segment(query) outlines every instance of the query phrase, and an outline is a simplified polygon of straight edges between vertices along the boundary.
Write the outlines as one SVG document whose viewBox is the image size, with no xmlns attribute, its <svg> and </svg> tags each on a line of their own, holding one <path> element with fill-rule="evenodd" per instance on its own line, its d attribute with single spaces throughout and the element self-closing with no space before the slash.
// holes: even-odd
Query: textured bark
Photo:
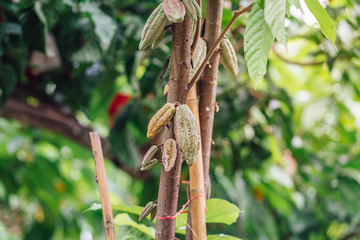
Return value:
<svg viewBox="0 0 360 240">
<path fill-rule="evenodd" d="M 220 55 L 218 51 L 216 51 L 209 61 L 209 65 L 207 65 L 200 80 L 199 89 L 200 87 L 200 102 L 199 106 L 200 114 L 201 137 L 203 158 L 204 175 L 205 183 L 205 188 L 208 197 L 210 197 L 211 185 L 209 175 L 209 169 L 211 149 L 212 139 L 212 135 L 216 97 L 217 80 L 219 60 Z M 210 49 L 215 42 L 221 31 L 221 25 L 223 5 L 223 0 L 209 0 L 207 4 L 207 9 L 205 29 L 205 33 L 204 37 L 207 44 L 207 48 Z"/>
<path fill-rule="evenodd" d="M 187 81 L 189 77 L 189 73 L 191 54 L 191 19 L 186 15 L 184 22 L 173 25 L 172 48 L 170 68 L 169 86 L 169 90 L 167 98 L 167 102 L 178 102 L 181 104 L 186 104 L 187 100 Z M 174 216 L 176 214 L 182 161 L 182 155 L 179 149 L 175 166 L 173 168 L 170 172 L 165 172 L 163 165 L 161 168 L 161 172 L 158 197 L 158 203 L 157 216 L 160 217 Z M 156 234 L 155 238 L 158 240 L 171 240 L 175 238 L 175 219 L 157 219 L 156 224 Z M 170 137 L 174 138 L 174 130 L 173 122 L 171 122 L 165 131 L 164 140 Z"/>
<path fill-rule="evenodd" d="M 89 139 L 89 132 L 93 131 L 92 129 L 83 126 L 77 121 L 69 107 L 60 107 L 59 105 L 55 106 L 55 104 L 47 104 L 39 101 L 38 106 L 32 106 L 21 100 L 15 97 L 11 97 L 6 103 L 3 109 L 0 110 L 0 116 L 5 118 L 18 120 L 27 125 L 28 125 L 45 129 L 52 131 L 78 143 L 86 148 L 91 149 L 91 145 Z M 143 173 L 136 169 L 128 167 L 124 164 L 112 154 L 110 144 L 107 139 L 101 138 L 104 156 L 111 160 L 115 165 L 133 177 L 137 179 L 147 180 L 151 178 L 151 175 L 147 172 Z M 46 102 L 51 102 L 50 100 Z"/>
</svg>

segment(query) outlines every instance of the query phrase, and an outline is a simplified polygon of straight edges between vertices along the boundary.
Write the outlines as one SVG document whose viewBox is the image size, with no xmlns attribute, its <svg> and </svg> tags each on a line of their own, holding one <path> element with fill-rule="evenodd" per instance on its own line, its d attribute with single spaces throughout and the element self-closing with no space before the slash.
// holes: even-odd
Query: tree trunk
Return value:
<svg viewBox="0 0 360 240">
<path fill-rule="evenodd" d="M 200 116 L 201 136 L 204 173 L 205 184 L 205 188 L 208 197 L 210 197 L 211 189 L 211 185 L 209 175 L 209 170 L 211 150 L 214 115 L 215 107 L 218 69 L 220 53 L 217 50 L 211 58 L 202 75 L 199 86 L 200 92 Z M 214 44 L 221 31 L 221 27 L 223 4 L 223 0 L 208 0 L 205 29 L 205 40 L 207 43 L 207 47 L 208 51 Z"/>
<path fill-rule="evenodd" d="M 191 20 L 187 15 L 182 23 L 173 25 L 172 46 L 169 83 L 169 90 L 167 98 L 167 102 L 173 103 L 177 101 L 181 104 L 186 104 L 187 100 L 187 84 L 189 76 L 191 49 Z M 182 161 L 182 155 L 179 149 L 175 165 L 171 171 L 167 172 L 161 166 L 161 172 L 158 196 L 158 205 L 157 216 L 162 217 L 175 216 L 177 208 L 178 194 Z M 156 240 L 171 240 L 175 238 L 175 218 L 173 219 L 157 219 L 156 224 Z M 168 139 L 170 137 L 174 139 L 174 129 L 173 122 L 171 122 L 165 131 L 164 140 Z"/>
</svg>

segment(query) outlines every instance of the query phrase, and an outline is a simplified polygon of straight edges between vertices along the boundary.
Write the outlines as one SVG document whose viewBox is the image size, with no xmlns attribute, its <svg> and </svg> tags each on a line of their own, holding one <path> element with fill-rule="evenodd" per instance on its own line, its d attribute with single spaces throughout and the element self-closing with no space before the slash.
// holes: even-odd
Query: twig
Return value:
<svg viewBox="0 0 360 240">
<path fill-rule="evenodd" d="M 106 174 L 101 144 L 99 136 L 97 132 L 89 132 L 95 162 L 96 172 L 96 176 L 99 188 L 100 195 L 102 207 L 104 224 L 105 230 L 106 240 L 115 240 L 115 236 L 113 218 L 108 189 L 107 185 Z"/>
<path fill-rule="evenodd" d="M 325 61 L 313 62 L 299 62 L 291 60 L 283 56 L 279 53 L 274 45 L 273 44 L 272 49 L 273 51 L 276 56 L 283 61 L 287 63 L 302 66 L 312 66 L 321 65 L 325 63 Z"/>
<path fill-rule="evenodd" d="M 191 89 L 196 82 L 199 77 L 204 69 L 207 63 L 217 48 L 221 40 L 224 36 L 225 34 L 237 18 L 242 14 L 246 12 L 251 9 L 254 3 L 251 3 L 249 6 L 243 9 L 241 7 L 236 11 L 235 11 L 233 16 L 229 23 L 226 26 L 214 43 L 211 48 L 204 60 L 203 62 L 194 76 L 191 80 L 188 85 L 188 91 Z"/>
</svg>

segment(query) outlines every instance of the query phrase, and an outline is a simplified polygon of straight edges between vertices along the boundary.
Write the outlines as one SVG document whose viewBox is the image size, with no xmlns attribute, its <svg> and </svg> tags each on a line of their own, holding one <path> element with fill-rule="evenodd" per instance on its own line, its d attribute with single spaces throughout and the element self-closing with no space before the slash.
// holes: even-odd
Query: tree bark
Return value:
<svg viewBox="0 0 360 240">
<path fill-rule="evenodd" d="M 93 131 L 92 129 L 82 126 L 76 119 L 69 108 L 67 108 L 46 104 L 39 101 L 38 106 L 32 106 L 21 100 L 14 97 L 11 97 L 5 104 L 4 108 L 0 110 L 0 116 L 5 118 L 18 120 L 25 124 L 35 127 L 46 129 L 70 139 L 91 150 L 91 145 L 89 139 L 89 132 Z M 104 156 L 113 162 L 118 167 L 136 179 L 149 180 L 152 176 L 147 172 L 141 172 L 137 169 L 129 167 L 124 164 L 112 154 L 110 144 L 107 139 L 101 138 L 103 148 Z"/>
<path fill-rule="evenodd" d="M 218 69 L 220 53 L 217 50 L 213 56 L 212 56 L 201 77 L 199 86 L 200 92 L 200 102 L 199 106 L 200 110 L 200 116 L 201 136 L 203 160 L 205 187 L 205 191 L 207 192 L 207 196 L 210 197 L 211 189 L 211 185 L 209 175 L 209 170 L 211 150 L 213 125 L 215 108 Z M 221 27 L 223 4 L 223 0 L 208 0 L 205 29 L 205 33 L 204 37 L 207 44 L 207 48 L 210 49 L 215 42 L 221 31 Z"/>
<path fill-rule="evenodd" d="M 187 100 L 187 85 L 188 81 L 191 55 L 191 19 L 186 15 L 184 22 L 173 25 L 172 46 L 169 83 L 169 90 L 167 98 L 167 102 L 173 103 L 178 102 L 181 104 L 186 104 Z M 182 155 L 179 149 L 175 165 L 171 171 L 167 172 L 165 171 L 163 165 L 161 168 L 161 172 L 158 196 L 158 202 L 157 217 L 164 217 L 173 216 L 176 214 L 182 161 Z M 173 219 L 157 219 L 156 224 L 156 234 L 155 239 L 160 240 L 170 240 L 175 239 L 175 218 Z M 164 141 L 169 138 L 174 138 L 174 127 L 172 121 L 165 130 Z"/>
</svg>

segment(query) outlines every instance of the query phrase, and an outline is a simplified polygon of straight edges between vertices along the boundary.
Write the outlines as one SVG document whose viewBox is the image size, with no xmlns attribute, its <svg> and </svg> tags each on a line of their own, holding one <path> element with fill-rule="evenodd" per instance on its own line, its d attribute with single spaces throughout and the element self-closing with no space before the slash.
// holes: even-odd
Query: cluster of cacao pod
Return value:
<svg viewBox="0 0 360 240">
<path fill-rule="evenodd" d="M 145 218 L 150 214 L 150 219 L 152 222 L 155 217 L 157 212 L 157 201 L 151 201 L 145 206 L 139 216 L 139 222 L 143 220 Z"/>
<path fill-rule="evenodd" d="M 165 26 L 166 26 L 168 22 L 175 23 L 179 23 L 183 21 L 186 13 L 191 17 L 195 23 L 201 16 L 201 9 L 198 4 L 196 0 L 164 0 L 164 2 L 160 3 L 151 14 L 147 20 L 142 32 L 141 40 L 139 45 L 139 49 L 142 50 L 146 49 L 148 46 L 152 45 L 152 48 L 154 48 L 160 43 L 164 36 L 166 32 Z M 192 27 L 195 29 L 195 26 Z"/>
<path fill-rule="evenodd" d="M 190 166 L 195 162 L 200 146 L 200 134 L 198 126 L 194 116 L 189 108 L 186 104 L 182 105 L 178 105 L 170 103 L 166 103 L 161 109 L 159 109 L 149 122 L 147 136 L 150 138 L 162 130 L 173 119 L 175 139 L 167 138 L 163 145 L 161 164 L 162 163 L 166 172 L 170 171 L 174 166 L 177 158 L 178 148 L 182 153 L 185 161 Z M 157 165 L 160 161 L 154 158 L 155 155 L 160 148 L 157 146 L 152 146 L 144 156 L 141 166 L 141 171 L 147 170 Z"/>
</svg>

